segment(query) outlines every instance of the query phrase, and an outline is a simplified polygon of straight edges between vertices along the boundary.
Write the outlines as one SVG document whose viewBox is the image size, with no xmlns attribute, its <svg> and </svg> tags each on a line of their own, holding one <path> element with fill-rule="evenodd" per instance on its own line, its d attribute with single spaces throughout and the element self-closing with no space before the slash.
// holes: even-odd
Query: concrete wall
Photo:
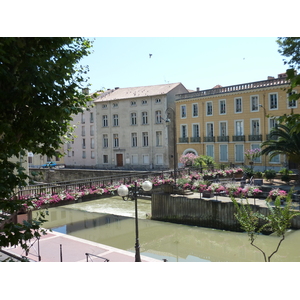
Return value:
<svg viewBox="0 0 300 300">
<path fill-rule="evenodd" d="M 184 197 L 173 197 L 168 194 L 158 193 L 152 195 L 152 212 L 151 219 L 156 220 L 204 227 L 235 231 L 241 231 L 240 225 L 234 216 L 235 210 L 233 202 L 223 202 L 214 200 L 196 199 L 192 199 Z M 292 219 L 292 224 L 291 228 L 296 229 L 300 229 L 300 216 L 297 216 Z M 265 215 L 269 212 L 268 208 L 251 205 L 253 209 Z"/>
</svg>

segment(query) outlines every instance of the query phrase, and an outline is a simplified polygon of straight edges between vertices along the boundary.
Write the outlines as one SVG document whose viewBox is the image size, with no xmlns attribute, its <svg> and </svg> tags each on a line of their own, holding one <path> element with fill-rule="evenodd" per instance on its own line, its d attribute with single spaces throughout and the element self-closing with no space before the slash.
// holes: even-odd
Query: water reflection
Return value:
<svg viewBox="0 0 300 300">
<path fill-rule="evenodd" d="M 145 216 L 151 212 L 151 203 L 147 200 L 139 200 L 138 204 L 139 210 L 139 231 L 141 254 L 155 258 L 171 261 L 204 261 L 222 262 L 264 261 L 261 253 L 250 245 L 247 234 L 170 223 L 148 220 Z M 125 250 L 134 252 L 135 235 L 134 212 L 134 202 L 125 202 L 118 197 L 110 198 L 49 209 L 49 221 L 45 223 L 46 227 L 71 235 Z M 278 253 L 273 256 L 272 261 L 300 261 L 300 231 L 289 231 Z M 269 254 L 277 247 L 278 237 L 274 236 L 259 236 L 256 243 Z M 107 213 L 114 210 L 115 214 Z"/>
</svg>

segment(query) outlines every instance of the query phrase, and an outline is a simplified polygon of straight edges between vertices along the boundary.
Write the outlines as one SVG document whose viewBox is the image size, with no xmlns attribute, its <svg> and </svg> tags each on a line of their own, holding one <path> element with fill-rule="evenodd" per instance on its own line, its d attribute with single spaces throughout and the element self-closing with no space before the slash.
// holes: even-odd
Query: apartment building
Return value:
<svg viewBox="0 0 300 300">
<path fill-rule="evenodd" d="M 172 84 L 167 84 L 126 88 L 115 88 L 104 95 L 100 95 L 95 101 L 97 123 L 96 127 L 97 137 L 97 167 L 110 169 L 117 168 L 122 168 L 138 170 L 165 169 L 174 167 L 175 109 L 175 95 L 189 92 L 181 83 L 174 83 Z M 165 122 L 167 118 L 171 120 L 168 124 Z"/>
<path fill-rule="evenodd" d="M 219 163 L 241 165 L 250 163 L 245 159 L 244 152 L 249 149 L 260 148 L 260 144 L 267 139 L 271 129 L 276 125 L 276 117 L 285 114 L 296 113 L 300 113 L 299 103 L 297 101 L 291 102 L 288 99 L 288 95 L 285 89 L 288 85 L 285 73 L 278 75 L 278 78 L 268 77 L 267 80 L 223 87 L 218 85 L 211 89 L 202 91 L 198 89 L 194 92 L 181 94 L 176 96 L 177 142 L 178 156 L 191 152 L 197 155 L 208 155 L 214 158 L 215 162 Z M 254 164 L 256 170 L 264 170 L 266 166 L 278 170 L 288 165 L 285 155 L 279 155 L 271 160 L 267 157 L 263 157 L 255 159 Z M 299 93 L 299 87 L 294 91 Z"/>
<path fill-rule="evenodd" d="M 92 168 L 96 166 L 96 142 L 97 138 L 96 131 L 96 110 L 93 102 L 89 102 L 87 110 L 86 108 L 83 112 L 73 116 L 72 124 L 74 127 L 73 139 L 65 144 L 65 153 L 64 162 L 67 167 Z"/>
</svg>

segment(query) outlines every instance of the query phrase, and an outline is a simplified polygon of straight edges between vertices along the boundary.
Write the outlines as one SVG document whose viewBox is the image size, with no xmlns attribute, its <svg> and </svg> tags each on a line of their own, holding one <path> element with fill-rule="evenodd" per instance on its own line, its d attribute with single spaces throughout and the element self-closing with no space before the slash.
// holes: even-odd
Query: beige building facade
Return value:
<svg viewBox="0 0 300 300">
<path fill-rule="evenodd" d="M 211 89 L 202 91 L 198 90 L 194 92 L 177 95 L 176 101 L 177 137 L 177 149 L 178 157 L 189 152 L 199 155 L 208 155 L 214 158 L 215 162 L 226 165 L 230 164 L 241 165 L 249 163 L 244 155 L 245 150 L 260 148 L 260 144 L 267 139 L 271 129 L 277 124 L 276 117 L 293 112 L 300 113 L 299 103 L 296 101 L 290 103 L 286 89 L 288 86 L 285 73 L 277 75 L 279 78 L 269 77 L 265 80 L 231 86 L 223 87 L 219 85 Z M 255 170 L 263 170 L 266 168 L 273 168 L 278 170 L 284 167 L 288 166 L 285 155 L 279 155 L 272 160 L 267 157 L 258 158 L 254 160 L 254 164 Z M 299 87 L 294 92 L 300 93 Z"/>
<path fill-rule="evenodd" d="M 97 134 L 97 167 L 110 169 L 119 168 L 138 170 L 155 170 L 172 168 L 174 166 L 175 112 L 175 98 L 176 94 L 188 93 L 188 90 L 180 83 L 168 84 L 127 88 L 116 88 L 95 100 L 97 124 L 96 130 Z M 166 123 L 167 118 L 172 122 Z"/>
</svg>

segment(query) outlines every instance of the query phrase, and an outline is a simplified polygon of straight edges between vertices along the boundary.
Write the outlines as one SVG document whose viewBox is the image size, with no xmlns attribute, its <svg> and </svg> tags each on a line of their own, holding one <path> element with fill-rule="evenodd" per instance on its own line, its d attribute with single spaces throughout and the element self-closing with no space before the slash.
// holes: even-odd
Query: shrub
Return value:
<svg viewBox="0 0 300 300">
<path fill-rule="evenodd" d="M 254 174 L 256 178 L 262 178 L 263 177 L 263 173 L 259 171 L 256 171 L 258 172 L 254 172 L 256 173 Z"/>
<path fill-rule="evenodd" d="M 272 169 L 267 169 L 264 173 L 264 177 L 265 179 L 270 180 L 274 179 L 276 176 L 276 171 Z"/>
</svg>

